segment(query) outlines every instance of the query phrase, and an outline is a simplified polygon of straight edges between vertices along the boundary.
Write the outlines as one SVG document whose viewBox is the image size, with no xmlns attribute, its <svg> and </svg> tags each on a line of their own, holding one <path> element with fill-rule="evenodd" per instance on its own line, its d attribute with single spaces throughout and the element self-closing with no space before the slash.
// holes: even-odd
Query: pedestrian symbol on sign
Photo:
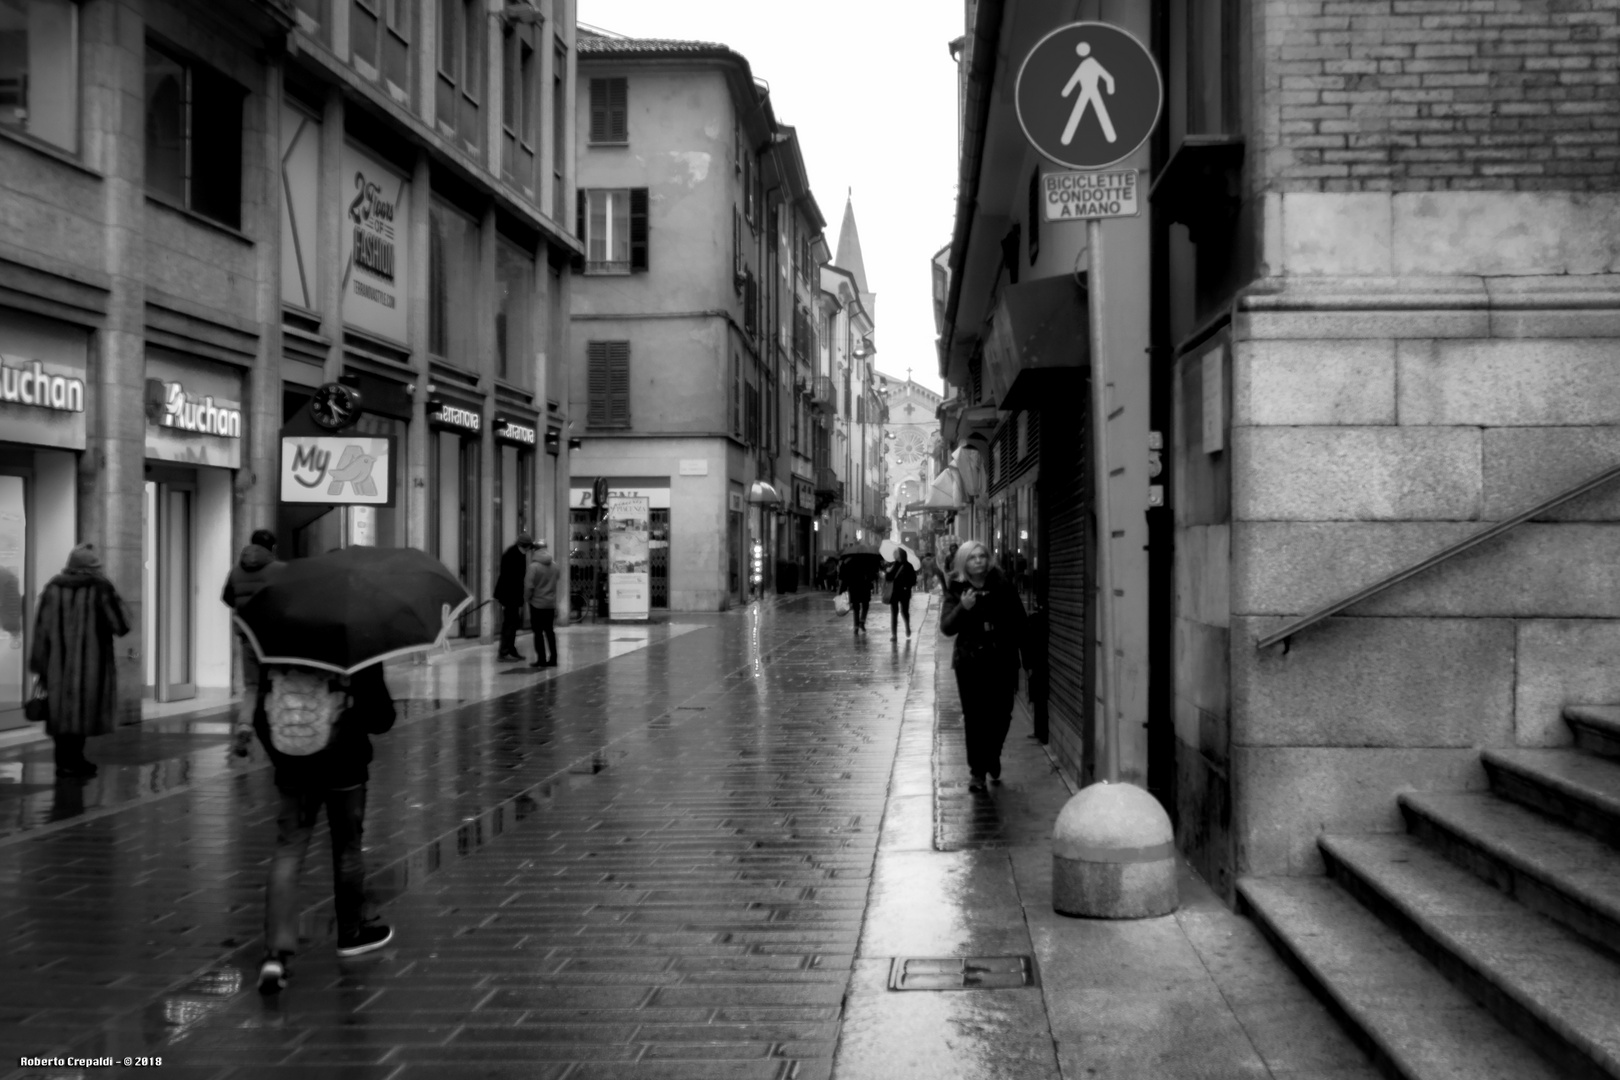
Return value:
<svg viewBox="0 0 1620 1080">
<path fill-rule="evenodd" d="M 1074 50 L 1083 59 L 1062 91 L 1065 98 L 1078 86 L 1081 90 L 1060 141 L 1065 146 L 1070 144 L 1088 105 L 1094 108 L 1105 139 L 1110 143 L 1117 142 L 1117 137 L 1106 106 L 1098 94 L 1098 81 L 1106 81 L 1108 95 L 1115 92 L 1115 80 L 1096 58 L 1090 56 L 1091 48 L 1089 42 L 1081 41 Z"/>
<path fill-rule="evenodd" d="M 1136 37 L 1116 26 L 1099 22 L 1077 22 L 1058 27 L 1039 40 L 1020 66 L 1013 95 L 1019 122 L 1031 143 L 1047 158 L 1070 169 L 1089 170 L 1107 168 L 1123 161 L 1143 145 L 1157 124 L 1163 98 L 1162 82 L 1154 58 Z"/>
</svg>

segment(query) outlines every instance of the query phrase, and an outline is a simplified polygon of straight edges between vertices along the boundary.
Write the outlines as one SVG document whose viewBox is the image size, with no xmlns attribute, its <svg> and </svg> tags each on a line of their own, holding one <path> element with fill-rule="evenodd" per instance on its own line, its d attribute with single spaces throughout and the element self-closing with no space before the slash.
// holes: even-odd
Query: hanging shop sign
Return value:
<svg viewBox="0 0 1620 1080">
<path fill-rule="evenodd" d="M 279 485 L 282 504 L 313 504 L 333 506 L 393 506 L 395 502 L 397 449 L 395 437 L 346 435 L 326 436 L 284 434 L 281 439 Z"/>
<path fill-rule="evenodd" d="M 371 154 L 348 142 L 343 148 L 340 196 L 345 202 L 343 226 L 343 320 L 351 325 L 403 343 L 407 337 L 407 302 L 403 278 L 404 268 L 409 265 L 408 222 L 409 181 Z"/>
<path fill-rule="evenodd" d="M 813 515 L 815 508 L 815 495 L 813 486 L 809 481 L 798 477 L 793 477 L 793 506 L 799 512 Z"/>
<path fill-rule="evenodd" d="M 640 497 L 616 497 L 610 495 L 607 502 L 610 619 L 615 620 L 646 620 L 650 613 L 650 507 L 648 499 Z"/>
<path fill-rule="evenodd" d="M 627 485 L 608 479 L 608 497 L 647 498 L 650 509 L 670 509 L 670 487 L 651 487 L 636 485 Z M 589 486 L 583 487 L 573 486 L 570 490 L 570 508 L 588 510 L 594 507 L 592 490 Z"/>
<path fill-rule="evenodd" d="M 241 402 L 242 377 L 236 370 L 210 362 L 149 355 L 146 364 L 145 400 L 147 420 L 145 444 L 146 458 L 225 468 L 239 468 L 245 423 Z"/>
<path fill-rule="evenodd" d="M 86 372 L 88 332 L 54 321 L 20 313 L 0 312 L 0 442 L 21 443 L 65 449 L 84 449 L 86 445 Z"/>
<path fill-rule="evenodd" d="M 495 440 L 525 447 L 535 447 L 538 442 L 537 426 L 518 421 L 498 414 L 493 420 L 493 432 Z"/>
<path fill-rule="evenodd" d="M 437 427 L 454 429 L 474 433 L 482 433 L 482 420 L 481 413 L 474 409 L 444 401 L 433 400 L 428 403 L 426 417 L 429 423 Z"/>
</svg>

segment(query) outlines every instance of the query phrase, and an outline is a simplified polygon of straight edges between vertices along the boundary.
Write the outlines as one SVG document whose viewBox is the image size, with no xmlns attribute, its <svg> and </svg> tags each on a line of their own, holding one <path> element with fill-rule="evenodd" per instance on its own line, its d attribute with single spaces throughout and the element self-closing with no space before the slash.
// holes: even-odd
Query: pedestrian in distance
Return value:
<svg viewBox="0 0 1620 1080">
<path fill-rule="evenodd" d="M 903 619 L 907 638 L 911 638 L 910 611 L 910 602 L 917 579 L 917 573 L 904 549 L 899 549 L 893 562 L 886 564 L 883 571 L 884 585 L 884 598 L 889 603 L 891 618 L 891 641 L 898 640 L 898 624 Z"/>
<path fill-rule="evenodd" d="M 86 738 L 111 733 L 116 727 L 118 693 L 112 639 L 129 633 L 131 621 L 122 598 L 103 572 L 96 546 L 83 542 L 72 549 L 64 570 L 52 578 L 41 592 L 28 666 L 43 686 L 48 713 L 45 729 L 55 742 L 55 775 L 65 778 L 89 778 L 97 774 L 97 767 L 84 756 Z"/>
<path fill-rule="evenodd" d="M 534 545 L 533 537 L 526 531 L 520 531 L 514 543 L 504 551 L 500 559 L 499 570 L 492 597 L 501 608 L 501 625 L 499 646 L 496 659 L 502 661 L 523 659 L 516 647 L 516 637 L 521 622 L 524 599 L 524 586 L 530 551 Z"/>
<path fill-rule="evenodd" d="M 249 542 L 240 552 L 238 562 L 229 573 L 222 590 L 221 601 L 236 612 L 262 588 L 268 577 L 286 564 L 274 558 L 278 538 L 268 529 L 258 529 L 251 534 Z M 242 658 L 243 693 L 238 709 L 238 728 L 251 727 L 253 711 L 256 707 L 260 677 L 260 667 L 256 652 L 248 638 L 238 630 L 237 634 Z"/>
<path fill-rule="evenodd" d="M 554 627 L 560 571 L 548 550 L 543 546 L 538 546 L 525 576 L 523 588 L 523 600 L 529 607 L 536 657 L 531 666 L 536 668 L 557 667 L 559 661 L 556 635 Z"/>
<path fill-rule="evenodd" d="M 1013 699 L 1017 686 L 1026 625 L 1026 613 L 1010 582 L 991 564 L 988 551 L 981 542 L 969 540 L 959 546 L 952 575 L 945 590 L 940 631 L 956 639 L 952 662 L 960 697 L 970 778 L 969 791 L 985 791 L 986 778 L 999 785 L 1001 772 L 1000 753 L 1010 725 Z"/>
<path fill-rule="evenodd" d="M 921 556 L 922 569 L 919 575 L 919 583 L 925 593 L 932 593 L 936 578 L 943 588 L 945 581 L 945 575 L 939 568 L 932 553 Z"/>
<path fill-rule="evenodd" d="M 850 602 L 854 634 L 866 633 L 865 624 L 870 605 L 873 582 L 872 564 L 869 560 L 857 558 L 846 558 L 839 560 L 838 591 L 847 594 Z"/>
<path fill-rule="evenodd" d="M 354 957 L 385 946 L 394 936 L 389 925 L 367 920 L 364 858 L 362 844 L 373 736 L 389 731 L 395 722 L 394 703 L 379 662 L 345 677 L 311 668 L 280 665 L 268 667 L 255 711 L 254 730 L 272 762 L 279 799 L 276 844 L 267 881 L 265 920 L 266 953 L 260 967 L 258 990 L 272 995 L 286 986 L 298 940 L 298 877 L 322 808 L 326 811 L 332 851 L 334 900 L 338 929 L 337 950 L 339 957 Z"/>
</svg>

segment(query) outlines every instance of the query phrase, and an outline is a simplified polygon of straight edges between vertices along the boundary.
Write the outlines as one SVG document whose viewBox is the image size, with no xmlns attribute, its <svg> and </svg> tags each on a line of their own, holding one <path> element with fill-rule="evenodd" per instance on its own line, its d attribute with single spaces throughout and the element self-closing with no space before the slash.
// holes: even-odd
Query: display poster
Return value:
<svg viewBox="0 0 1620 1080">
<path fill-rule="evenodd" d="M 612 620 L 646 620 L 650 613 L 650 503 L 646 497 L 610 497 L 607 503 L 610 615 Z"/>
<path fill-rule="evenodd" d="M 347 324 L 402 343 L 407 340 L 407 306 L 404 275 L 408 262 L 408 180 L 356 145 L 344 143 L 340 191 L 345 207 L 343 223 L 343 319 Z"/>
</svg>

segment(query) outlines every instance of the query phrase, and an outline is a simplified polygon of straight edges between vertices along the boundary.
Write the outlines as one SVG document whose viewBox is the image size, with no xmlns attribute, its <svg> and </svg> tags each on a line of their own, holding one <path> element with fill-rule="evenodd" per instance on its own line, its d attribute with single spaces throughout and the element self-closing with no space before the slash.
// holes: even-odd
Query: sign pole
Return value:
<svg viewBox="0 0 1620 1080">
<path fill-rule="evenodd" d="M 1113 536 L 1108 445 L 1110 379 L 1106 341 L 1103 330 L 1106 307 L 1102 266 L 1102 230 L 1100 218 L 1087 219 L 1089 326 L 1091 370 L 1091 413 L 1094 432 L 1092 442 L 1095 509 L 1098 535 L 1099 648 L 1098 693 L 1100 714 L 1094 727 L 1095 741 L 1101 741 L 1102 779 L 1112 783 L 1118 781 L 1120 760 L 1117 721 L 1118 696 L 1115 634 L 1116 612 L 1112 544 Z"/>
</svg>

